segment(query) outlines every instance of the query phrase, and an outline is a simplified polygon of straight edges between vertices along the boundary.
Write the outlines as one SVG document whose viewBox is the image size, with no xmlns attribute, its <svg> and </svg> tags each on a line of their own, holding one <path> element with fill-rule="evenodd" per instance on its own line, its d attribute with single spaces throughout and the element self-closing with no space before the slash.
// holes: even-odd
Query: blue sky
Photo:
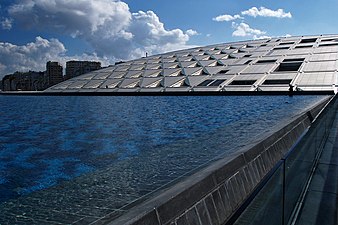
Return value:
<svg viewBox="0 0 338 225">
<path fill-rule="evenodd" d="M 290 0 L 257 1 L 239 0 L 188 0 L 184 1 L 174 0 L 167 1 L 151 0 L 144 1 L 134 0 L 126 0 L 122 1 L 110 0 L 0 0 L 0 76 L 17 71 L 45 70 L 45 63 L 49 60 L 58 61 L 64 65 L 67 60 L 92 60 L 101 61 L 103 65 L 108 65 L 120 60 L 125 60 L 142 57 L 146 52 L 150 55 L 180 49 L 217 43 L 291 35 L 330 34 L 338 34 L 337 20 L 338 0 L 332 0 L 321 1 L 315 0 L 300 1 Z"/>
</svg>

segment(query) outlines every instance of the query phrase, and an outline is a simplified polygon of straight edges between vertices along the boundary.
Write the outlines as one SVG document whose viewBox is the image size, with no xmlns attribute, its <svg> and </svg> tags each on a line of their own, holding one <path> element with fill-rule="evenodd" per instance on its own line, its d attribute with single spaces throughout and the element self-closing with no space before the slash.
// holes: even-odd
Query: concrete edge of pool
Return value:
<svg viewBox="0 0 338 225">
<path fill-rule="evenodd" d="M 252 96 L 271 95 L 291 95 L 289 94 L 296 95 L 331 95 L 335 94 L 335 90 L 327 91 L 329 90 L 323 91 L 294 91 L 290 93 L 289 91 L 214 91 L 192 92 L 92 92 L 88 91 L 88 92 L 84 91 L 78 92 L 54 92 L 32 91 L 0 91 L 0 95 L 23 95 L 28 96 L 26 95 L 35 96 L 247 96 L 254 95 Z"/>
<path fill-rule="evenodd" d="M 137 205 L 117 219 L 110 221 L 109 217 L 102 218 L 98 223 L 102 223 L 114 225 L 129 224 L 129 225 L 144 224 L 160 225 L 171 224 L 175 225 L 186 224 L 199 224 L 199 220 L 202 224 L 223 224 L 228 221 L 240 206 L 250 195 L 269 172 L 275 165 L 292 146 L 302 134 L 310 125 L 312 121 L 331 98 L 330 96 L 313 106 L 307 111 L 294 118 L 286 125 L 280 125 L 255 142 L 243 148 L 239 151 L 230 156 L 219 160 L 204 168 L 185 179 L 170 187 L 159 192 L 148 200 Z"/>
</svg>

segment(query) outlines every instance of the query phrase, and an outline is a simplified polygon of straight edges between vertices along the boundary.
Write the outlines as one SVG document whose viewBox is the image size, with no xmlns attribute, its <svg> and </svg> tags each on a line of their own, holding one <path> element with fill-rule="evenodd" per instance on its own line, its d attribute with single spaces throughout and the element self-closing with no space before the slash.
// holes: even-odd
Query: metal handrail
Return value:
<svg viewBox="0 0 338 225">
<path fill-rule="evenodd" d="M 304 141 L 308 137 L 312 135 L 316 130 L 322 121 L 325 119 L 329 120 L 326 127 L 331 129 L 334 118 L 327 118 L 330 114 L 337 110 L 337 103 L 338 105 L 337 94 L 329 100 L 312 121 L 310 127 L 304 131 L 297 141 L 284 156 L 266 176 L 256 188 L 251 195 L 242 205 L 232 217 L 226 224 L 234 224 L 242 213 L 248 208 L 250 207 L 250 204 L 257 196 L 267 185 L 270 180 L 274 177 L 279 170 L 282 170 L 282 187 L 275 187 L 278 188 L 282 188 L 282 200 L 281 216 L 280 224 L 284 225 L 287 224 L 294 224 L 297 219 L 301 206 L 306 194 L 308 186 L 320 157 L 322 151 L 324 147 L 326 141 L 329 135 L 329 129 L 325 129 L 325 133 L 321 133 L 320 140 L 320 144 L 316 147 L 314 156 L 312 162 L 311 169 L 302 189 L 298 195 L 298 199 L 293 199 L 297 201 L 296 202 L 291 214 L 289 218 L 285 218 L 286 216 L 286 199 L 287 195 L 286 188 L 288 184 L 286 178 L 287 173 L 286 170 L 286 165 L 289 159 L 291 160 L 293 154 L 299 153 L 298 150 L 305 144 Z"/>
</svg>

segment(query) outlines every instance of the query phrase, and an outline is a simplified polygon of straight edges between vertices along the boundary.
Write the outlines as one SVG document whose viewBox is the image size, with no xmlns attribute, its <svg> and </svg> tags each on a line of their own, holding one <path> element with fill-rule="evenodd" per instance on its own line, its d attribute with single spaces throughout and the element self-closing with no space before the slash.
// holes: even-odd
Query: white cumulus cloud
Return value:
<svg viewBox="0 0 338 225">
<path fill-rule="evenodd" d="M 253 35 L 253 39 L 255 40 L 264 39 L 271 39 L 272 37 L 271 36 L 263 35 L 261 36 Z"/>
<path fill-rule="evenodd" d="M 1 25 L 2 29 L 6 30 L 10 30 L 12 28 L 12 24 L 13 20 L 9 18 L 5 18 L 1 21 Z"/>
<path fill-rule="evenodd" d="M 194 32 L 193 30 L 185 32 L 180 29 L 176 29 L 168 30 L 153 11 L 149 11 L 145 12 L 141 11 L 132 13 L 126 3 L 118 0 L 60 0 L 56 1 L 34 0 L 27 0 L 13 5 L 8 10 L 9 14 L 18 24 L 27 28 L 32 28 L 51 32 L 67 34 L 74 38 L 79 38 L 89 43 L 99 57 L 108 57 L 120 60 L 125 60 L 137 57 L 144 56 L 146 51 L 149 54 L 156 54 L 165 51 L 188 47 L 187 42 Z"/>
<path fill-rule="evenodd" d="M 59 61 L 64 67 L 67 61 L 74 60 L 100 61 L 104 67 L 105 66 L 113 64 L 114 60 L 108 57 L 101 57 L 94 53 L 90 54 L 83 53 L 79 55 L 68 56 L 65 54 L 67 51 L 63 43 L 56 39 L 52 39 L 48 40 L 38 36 L 33 43 L 31 42 L 24 45 L 16 45 L 11 43 L 5 42 L 0 42 L 0 80 L 5 75 L 18 71 L 25 72 L 30 70 L 39 71 L 45 71 L 46 62 L 51 61 Z"/>
<path fill-rule="evenodd" d="M 220 22 L 226 21 L 230 21 L 238 19 L 242 19 L 244 18 L 239 15 L 238 14 L 234 15 L 235 16 L 224 14 L 226 15 L 220 15 L 212 19 L 215 21 Z"/>
<path fill-rule="evenodd" d="M 254 36 L 257 37 L 257 35 L 263 35 L 267 33 L 258 29 L 254 29 L 252 28 L 247 24 L 243 22 L 239 24 L 238 24 L 234 22 L 233 21 L 232 26 L 235 30 L 232 34 L 233 36 L 240 37 Z"/>
<path fill-rule="evenodd" d="M 199 35 L 199 34 L 196 30 L 188 29 L 186 32 L 187 35 L 192 36 Z"/>
<path fill-rule="evenodd" d="M 75 35 L 80 35 L 93 34 L 104 26 L 109 30 L 105 35 L 118 33 L 130 22 L 131 16 L 128 5 L 124 2 L 107 0 L 98 0 L 94 1 L 86 0 L 60 0 L 54 1 L 34 0 L 30 0 L 11 5 L 8 11 L 10 15 L 28 28 L 34 28 L 37 26 L 41 29 L 47 29 L 71 33 Z"/>
<path fill-rule="evenodd" d="M 44 66 L 47 61 L 56 59 L 66 52 L 64 45 L 56 39 L 52 39 L 48 40 L 41 37 L 36 37 L 35 41 L 26 44 L 21 46 L 12 44 L 7 42 L 0 42 L 0 64 L 3 66 L 0 66 L 0 74 L 4 75 L 7 73 L 11 73 L 15 71 L 21 71 L 36 70 L 41 71 L 45 70 Z"/>
<path fill-rule="evenodd" d="M 264 7 L 260 7 L 259 10 L 257 7 L 253 7 L 249 9 L 241 12 L 242 15 L 245 15 L 255 17 L 259 16 L 264 17 L 268 17 L 285 18 L 292 18 L 292 16 L 290 12 L 286 12 L 282 9 L 272 10 Z"/>
</svg>

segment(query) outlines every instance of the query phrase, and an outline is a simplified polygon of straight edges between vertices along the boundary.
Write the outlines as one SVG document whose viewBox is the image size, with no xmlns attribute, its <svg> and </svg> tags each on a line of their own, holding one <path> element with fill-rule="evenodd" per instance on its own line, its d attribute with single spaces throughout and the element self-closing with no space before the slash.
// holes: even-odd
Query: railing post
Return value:
<svg viewBox="0 0 338 225">
<path fill-rule="evenodd" d="M 285 224 L 285 195 L 286 183 L 285 185 L 286 179 L 286 166 L 285 159 L 282 159 L 283 164 L 283 168 L 282 173 L 283 173 L 282 178 L 283 176 L 282 185 L 282 222 L 281 220 L 282 224 L 283 225 Z"/>
</svg>

